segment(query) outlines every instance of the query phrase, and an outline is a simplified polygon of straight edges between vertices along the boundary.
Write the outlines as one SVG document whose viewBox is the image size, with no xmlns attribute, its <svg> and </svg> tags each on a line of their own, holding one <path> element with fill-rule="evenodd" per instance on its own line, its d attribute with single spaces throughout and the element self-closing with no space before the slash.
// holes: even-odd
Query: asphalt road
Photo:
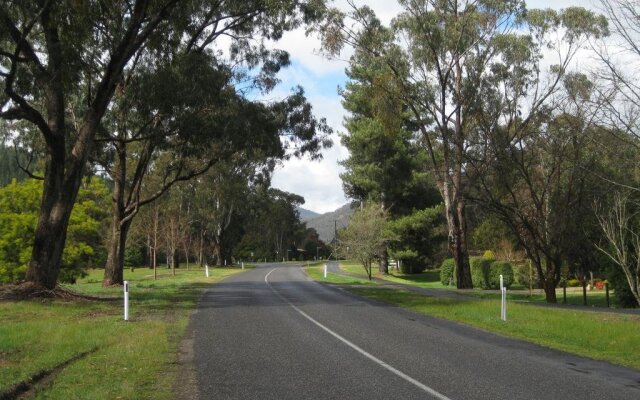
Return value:
<svg viewBox="0 0 640 400">
<path fill-rule="evenodd" d="M 207 290 L 190 323 L 197 385 L 189 396 L 201 399 L 557 399 L 640 399 L 640 372 L 562 353 L 449 322 L 363 299 L 338 289 L 310 281 L 299 267 L 272 263 L 231 277 Z"/>
</svg>

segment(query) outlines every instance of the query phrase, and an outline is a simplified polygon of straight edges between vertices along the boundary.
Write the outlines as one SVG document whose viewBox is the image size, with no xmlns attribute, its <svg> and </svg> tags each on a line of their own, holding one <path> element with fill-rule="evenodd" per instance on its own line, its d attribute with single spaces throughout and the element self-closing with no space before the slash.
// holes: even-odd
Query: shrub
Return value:
<svg viewBox="0 0 640 400">
<path fill-rule="evenodd" d="M 509 288 L 514 282 L 514 272 L 511 263 L 506 261 L 495 261 L 490 264 L 489 283 L 489 287 L 492 289 L 500 289 L 500 275 L 503 275 L 503 280 L 505 287 Z"/>
<path fill-rule="evenodd" d="M 423 272 L 427 266 L 426 259 L 420 255 L 416 251 L 409 249 L 405 249 L 401 250 L 397 250 L 388 252 L 394 259 L 394 265 L 389 264 L 389 268 L 395 268 L 395 264 L 400 260 L 400 271 L 404 274 L 415 274 Z"/>
<path fill-rule="evenodd" d="M 493 251 L 490 250 L 486 250 L 481 257 L 487 260 L 493 261 L 496 260 L 496 257 Z"/>
<path fill-rule="evenodd" d="M 619 307 L 627 307 L 632 308 L 639 307 L 629 286 L 628 282 L 624 273 L 620 267 L 616 265 L 607 265 L 605 270 L 607 275 L 607 281 L 612 289 L 614 290 L 614 294 L 615 304 Z"/>
<path fill-rule="evenodd" d="M 448 258 L 443 261 L 441 266 L 440 273 L 440 279 L 442 284 L 446 286 L 451 286 L 456 285 L 457 281 L 456 276 L 456 266 L 454 258 Z"/>
<path fill-rule="evenodd" d="M 127 267 L 140 267 L 144 262 L 144 257 L 143 252 L 141 248 L 137 246 L 130 246 L 125 248 L 124 265 Z"/>
<path fill-rule="evenodd" d="M 567 286 L 570 287 L 580 287 L 581 285 L 579 280 L 575 279 L 568 279 L 567 282 Z"/>
<path fill-rule="evenodd" d="M 492 261 L 483 257 L 471 257 L 470 260 L 472 281 L 474 288 L 489 289 L 489 281 L 490 267 Z"/>
<path fill-rule="evenodd" d="M 404 274 L 415 274 L 422 273 L 426 269 L 426 265 L 417 261 L 413 259 L 408 259 L 406 260 L 402 260 L 400 264 L 400 271 Z"/>
<path fill-rule="evenodd" d="M 514 276 L 514 283 L 527 287 L 531 286 L 530 285 L 530 281 L 531 279 L 534 287 L 536 284 L 536 280 L 537 272 L 532 268 L 530 272 L 530 267 L 528 262 L 524 262 L 526 263 L 512 264 Z"/>
<path fill-rule="evenodd" d="M 14 182 L 0 189 L 0 284 L 14 282 L 24 279 L 30 260 L 42 193 L 42 181 L 29 179 L 19 183 Z M 63 283 L 74 283 L 76 278 L 84 276 L 84 269 L 95 264 L 94 258 L 96 254 L 101 254 L 103 233 L 102 224 L 108 215 L 108 189 L 105 183 L 98 179 L 92 179 L 81 187 L 68 224 L 66 241 L 60 265 L 59 281 Z"/>
</svg>

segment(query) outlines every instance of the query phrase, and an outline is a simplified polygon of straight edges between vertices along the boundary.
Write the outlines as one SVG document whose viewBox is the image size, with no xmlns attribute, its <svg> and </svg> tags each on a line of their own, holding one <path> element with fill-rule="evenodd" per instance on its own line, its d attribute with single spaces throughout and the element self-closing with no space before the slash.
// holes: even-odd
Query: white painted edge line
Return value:
<svg viewBox="0 0 640 400">
<path fill-rule="evenodd" d="M 268 279 L 269 275 L 274 272 L 277 268 L 274 268 L 265 275 L 264 281 L 275 294 L 300 314 L 320 328 L 367 358 L 384 368 L 433 396 L 441 400 L 451 400 L 451 399 L 422 383 L 404 373 L 374 356 L 338 334 L 322 324 L 310 316 L 293 304 L 276 290 L 269 282 Z"/>
</svg>

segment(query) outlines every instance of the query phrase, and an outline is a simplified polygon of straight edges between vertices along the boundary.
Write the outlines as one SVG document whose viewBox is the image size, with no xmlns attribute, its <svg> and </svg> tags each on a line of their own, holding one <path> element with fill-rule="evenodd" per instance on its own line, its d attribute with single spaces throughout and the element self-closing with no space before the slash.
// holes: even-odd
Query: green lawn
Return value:
<svg viewBox="0 0 640 400">
<path fill-rule="evenodd" d="M 328 283 L 350 285 L 375 285 L 375 283 L 370 281 L 365 278 L 360 279 L 360 278 L 353 277 L 341 275 L 329 272 L 327 275 L 327 278 L 324 278 L 324 262 L 320 265 L 312 266 L 304 268 L 308 276 L 315 280 Z"/>
<path fill-rule="evenodd" d="M 526 289 L 521 291 L 508 291 L 508 299 L 519 302 L 528 303 L 546 303 L 545 296 L 540 290 L 534 290 L 531 297 Z M 606 298 L 606 294 L 604 290 L 595 290 L 591 291 L 587 291 L 587 306 L 603 307 L 607 308 Z M 582 289 L 569 288 L 567 291 L 567 304 L 583 306 L 583 296 Z M 485 299 L 494 299 L 496 300 L 500 298 L 500 294 L 493 291 L 473 290 L 464 292 L 467 295 Z M 559 304 L 563 304 L 563 298 L 562 289 L 557 289 L 557 299 Z M 612 290 L 610 293 L 610 301 L 612 306 L 615 306 L 615 300 Z"/>
<path fill-rule="evenodd" d="M 125 270 L 125 280 L 130 281 L 130 322 L 123 321 L 122 288 L 101 288 L 102 270 L 94 270 L 77 284 L 66 286 L 76 292 L 110 298 L 110 301 L 70 301 L 56 300 L 8 301 L 0 302 L 0 396 L 15 385 L 40 372 L 55 369 L 52 378 L 35 389 L 35 398 L 132 399 L 171 399 L 176 373 L 177 349 L 190 315 L 201 293 L 209 284 L 242 270 L 231 268 L 210 268 L 210 278 L 205 278 L 203 270 L 179 270 L 174 278 L 166 268 L 158 270 L 159 280 L 153 281 L 153 271 L 147 269 Z"/>
<path fill-rule="evenodd" d="M 379 274 L 377 264 L 374 264 L 372 274 L 373 277 L 396 283 L 408 284 L 420 287 L 435 288 L 448 288 L 440 283 L 439 270 L 430 270 L 417 274 L 402 274 L 401 272 L 390 269 L 389 275 Z M 345 272 L 359 274 L 365 276 L 366 272 L 360 263 L 353 261 L 340 261 L 340 269 Z"/>
</svg>

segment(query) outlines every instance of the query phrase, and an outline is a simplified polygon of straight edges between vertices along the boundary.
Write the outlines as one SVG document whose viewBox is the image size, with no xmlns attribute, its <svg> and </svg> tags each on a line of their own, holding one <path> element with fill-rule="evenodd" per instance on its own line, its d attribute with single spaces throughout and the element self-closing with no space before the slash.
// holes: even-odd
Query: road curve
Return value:
<svg viewBox="0 0 640 400">
<path fill-rule="evenodd" d="M 188 327 L 193 337 L 193 362 L 197 377 L 197 387 L 192 396 L 201 399 L 507 399 L 640 399 L 640 372 L 555 351 L 450 322 L 362 299 L 347 292 L 310 281 L 298 266 L 264 263 L 257 268 L 231 277 L 214 286 L 205 293 Z"/>
</svg>

